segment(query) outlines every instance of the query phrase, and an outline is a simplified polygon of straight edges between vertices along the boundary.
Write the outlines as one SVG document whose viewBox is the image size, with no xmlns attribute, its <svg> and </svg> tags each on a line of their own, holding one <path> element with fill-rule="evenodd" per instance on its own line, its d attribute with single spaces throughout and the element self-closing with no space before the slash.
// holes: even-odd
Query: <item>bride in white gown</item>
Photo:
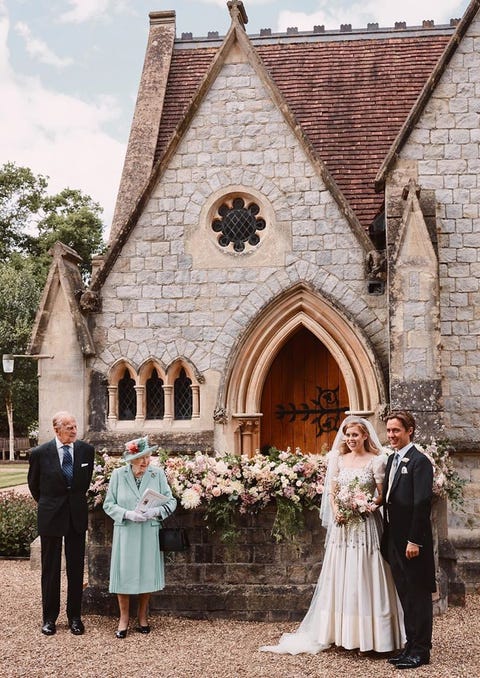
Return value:
<svg viewBox="0 0 480 678">
<path fill-rule="evenodd" d="M 360 417 L 349 416 L 344 421 L 338 433 L 329 457 L 325 491 L 320 512 L 323 524 L 327 529 L 323 565 L 309 609 L 296 632 L 283 634 L 277 645 L 260 647 L 262 651 L 285 654 L 316 653 L 334 645 L 348 649 L 358 649 L 362 651 L 389 652 L 403 647 L 405 640 L 402 609 L 396 591 L 389 565 L 383 559 L 380 553 L 380 541 L 383 523 L 380 511 L 375 510 L 382 500 L 381 494 L 387 456 L 370 422 Z M 364 521 L 342 524 L 335 497 L 339 490 L 348 486 L 355 479 L 376 498 Z"/>
</svg>

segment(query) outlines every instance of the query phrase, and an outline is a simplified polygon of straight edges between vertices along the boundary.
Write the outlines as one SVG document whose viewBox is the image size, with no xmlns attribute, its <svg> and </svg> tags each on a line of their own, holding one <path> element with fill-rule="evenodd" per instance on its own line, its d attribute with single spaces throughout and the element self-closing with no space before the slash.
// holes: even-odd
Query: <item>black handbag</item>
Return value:
<svg viewBox="0 0 480 678">
<path fill-rule="evenodd" d="M 159 532 L 159 537 L 160 551 L 167 552 L 179 552 L 187 550 L 190 546 L 188 536 L 186 529 L 175 524 L 173 527 L 165 527 L 162 525 Z M 166 518 L 169 518 L 172 514 L 171 510 L 167 507 L 165 507 L 167 514 Z"/>
</svg>

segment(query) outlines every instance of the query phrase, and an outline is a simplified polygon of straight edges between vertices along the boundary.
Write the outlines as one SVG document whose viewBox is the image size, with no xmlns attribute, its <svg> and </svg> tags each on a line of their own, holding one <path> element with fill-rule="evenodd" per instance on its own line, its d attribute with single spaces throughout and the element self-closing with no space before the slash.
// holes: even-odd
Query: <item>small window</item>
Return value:
<svg viewBox="0 0 480 678">
<path fill-rule="evenodd" d="M 119 420 L 131 420 L 135 418 L 136 414 L 136 400 L 135 381 L 131 377 L 128 369 L 126 369 L 123 377 L 118 384 L 118 416 Z"/>
<path fill-rule="evenodd" d="M 154 420 L 164 418 L 165 405 L 163 385 L 164 384 L 163 380 L 159 377 L 157 370 L 153 369 L 151 377 L 146 381 L 146 398 L 147 402 L 146 407 L 146 419 Z"/>
<path fill-rule="evenodd" d="M 254 248 L 260 241 L 259 231 L 263 231 L 266 227 L 266 223 L 264 219 L 260 214 L 260 208 L 258 204 L 252 201 L 247 201 L 242 197 L 236 197 L 232 199 L 225 199 L 220 205 L 217 210 L 218 214 L 213 220 L 211 225 L 214 232 L 219 234 L 217 239 L 218 243 L 221 247 L 226 248 L 232 245 L 235 252 L 240 253 L 244 251 L 247 244 Z"/>
<path fill-rule="evenodd" d="M 174 418 L 177 420 L 187 420 L 192 418 L 192 398 L 191 379 L 188 378 L 183 367 L 174 383 Z"/>
</svg>

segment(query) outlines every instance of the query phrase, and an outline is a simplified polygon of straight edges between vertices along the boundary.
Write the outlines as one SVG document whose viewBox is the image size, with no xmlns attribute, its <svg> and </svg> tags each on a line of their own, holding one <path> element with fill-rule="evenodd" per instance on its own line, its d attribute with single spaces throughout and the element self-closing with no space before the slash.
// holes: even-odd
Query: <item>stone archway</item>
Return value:
<svg viewBox="0 0 480 678">
<path fill-rule="evenodd" d="M 224 390 L 224 406 L 229 416 L 224 426 L 225 445 L 238 453 L 253 454 L 261 445 L 262 397 L 264 386 L 272 364 L 282 348 L 299 329 L 305 328 L 320 341 L 339 368 L 344 383 L 348 411 L 369 416 L 378 414 L 379 406 L 386 401 L 383 378 L 367 339 L 360 328 L 355 326 L 333 305 L 301 283 L 281 295 L 256 319 L 231 359 Z"/>
</svg>

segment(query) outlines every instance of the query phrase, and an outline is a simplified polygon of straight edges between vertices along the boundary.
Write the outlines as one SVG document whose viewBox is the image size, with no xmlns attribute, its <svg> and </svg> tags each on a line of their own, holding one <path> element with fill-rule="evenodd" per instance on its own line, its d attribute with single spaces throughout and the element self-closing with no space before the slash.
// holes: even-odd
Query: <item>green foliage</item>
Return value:
<svg viewBox="0 0 480 678">
<path fill-rule="evenodd" d="M 271 534 L 277 543 L 285 541 L 295 543 L 297 537 L 303 530 L 305 525 L 303 507 L 302 505 L 280 497 L 276 497 L 276 512 Z"/>
<path fill-rule="evenodd" d="M 48 177 L 36 175 L 28 168 L 9 162 L 0 167 L 0 353 L 26 354 L 41 293 L 44 286 L 51 262 L 49 251 L 56 241 L 60 241 L 75 250 L 83 259 L 82 270 L 83 280 L 87 281 L 90 275 L 92 255 L 101 253 L 104 248 L 102 237 L 103 225 L 100 216 L 103 209 L 87 195 L 78 190 L 67 188 L 55 195 L 47 195 Z M 34 360 L 18 359 L 15 363 L 15 370 L 11 383 L 14 414 L 15 435 L 25 436 L 36 426 L 37 412 L 37 365 Z M 10 387 L 2 373 L 0 380 L 0 436 L 9 435 L 5 407 L 7 391 Z"/>
<path fill-rule="evenodd" d="M 87 279 L 91 270 L 91 259 L 94 254 L 99 254 L 104 250 L 103 237 L 103 226 L 100 216 L 102 208 L 88 196 L 84 195 L 78 190 L 66 188 L 56 195 L 45 198 L 42 205 L 44 216 L 38 224 L 39 235 L 35 245 L 38 249 L 38 254 L 43 260 L 46 271 L 50 264 L 49 250 L 57 240 L 75 250 L 81 257 L 83 261 L 82 268 L 83 278 Z"/>
<path fill-rule="evenodd" d="M 29 556 L 29 549 L 31 542 L 37 537 L 36 503 L 32 498 L 16 493 L 13 490 L 8 492 L 4 492 L 0 494 L 0 555 L 5 556 L 22 557 Z"/>
<path fill-rule="evenodd" d="M 13 162 L 9 162 L 0 167 L 0 261 L 5 261 L 14 251 L 28 249 L 31 239 L 26 231 L 26 227 L 34 225 L 35 217 L 41 208 L 47 185 L 47 178 L 41 175 L 35 176 L 29 168 L 17 167 Z"/>
<path fill-rule="evenodd" d="M 213 532 L 218 532 L 220 535 L 220 540 L 228 546 L 235 545 L 240 534 L 240 531 L 237 524 L 237 509 L 235 500 L 231 497 L 229 498 L 217 498 L 212 500 L 206 507 L 205 518 L 209 529 Z"/>
<path fill-rule="evenodd" d="M 29 168 L 20 167 L 10 162 L 0 167 L 0 260 L 7 261 L 11 256 L 19 255 L 32 258 L 43 287 L 50 263 L 49 250 L 56 241 L 62 242 L 75 250 L 83 259 L 83 275 L 86 280 L 91 269 L 91 257 L 104 251 L 103 240 L 102 208 L 87 195 L 76 189 L 66 188 L 56 195 L 47 195 L 48 178 L 41 175 L 34 175 Z"/>
<path fill-rule="evenodd" d="M 41 292 L 41 284 L 35 272 L 35 266 L 32 261 L 15 256 L 10 263 L 0 264 L 0 345 L 1 353 L 25 354 L 28 344 Z M 1 372 L 0 383 L 0 434 L 4 436 L 8 435 L 8 427 L 6 413 L 4 406 L 7 391 L 11 386 L 14 409 L 15 435 L 27 436 L 29 429 L 37 418 L 37 367 L 35 360 L 15 359 L 15 374 L 11 377 Z"/>
</svg>

